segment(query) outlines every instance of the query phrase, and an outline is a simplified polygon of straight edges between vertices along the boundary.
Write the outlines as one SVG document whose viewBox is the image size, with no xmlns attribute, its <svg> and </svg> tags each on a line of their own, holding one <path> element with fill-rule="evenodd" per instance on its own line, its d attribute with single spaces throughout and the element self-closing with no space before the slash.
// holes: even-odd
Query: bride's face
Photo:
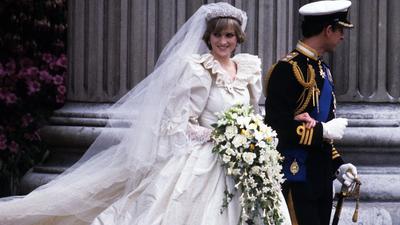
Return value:
<svg viewBox="0 0 400 225">
<path fill-rule="evenodd" d="M 212 48 L 211 53 L 217 58 L 230 58 L 237 45 L 237 36 L 235 35 L 235 31 L 233 27 L 228 27 L 219 32 L 215 32 L 211 33 L 210 38 L 210 43 Z"/>
</svg>

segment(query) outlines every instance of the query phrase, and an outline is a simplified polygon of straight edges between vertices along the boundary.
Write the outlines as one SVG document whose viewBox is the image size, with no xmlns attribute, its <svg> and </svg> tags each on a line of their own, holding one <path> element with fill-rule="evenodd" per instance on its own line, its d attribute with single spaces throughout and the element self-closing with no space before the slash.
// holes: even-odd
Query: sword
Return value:
<svg viewBox="0 0 400 225">
<path fill-rule="evenodd" d="M 336 207 L 335 213 L 333 219 L 332 225 L 338 225 L 339 220 L 343 205 L 345 194 L 345 192 L 341 191 L 338 195 L 338 201 Z M 343 190 L 343 185 L 342 188 Z"/>
<path fill-rule="evenodd" d="M 344 199 L 346 197 L 352 197 L 352 196 L 356 198 L 356 205 L 355 210 L 353 214 L 352 220 L 354 223 L 357 222 L 358 218 L 359 200 L 360 189 L 361 183 L 359 179 L 355 178 L 355 181 L 350 187 L 346 187 L 343 183 L 340 193 L 338 195 L 338 201 L 336 207 L 335 213 L 333 219 L 332 225 L 338 225 L 339 220 L 343 205 Z"/>
</svg>

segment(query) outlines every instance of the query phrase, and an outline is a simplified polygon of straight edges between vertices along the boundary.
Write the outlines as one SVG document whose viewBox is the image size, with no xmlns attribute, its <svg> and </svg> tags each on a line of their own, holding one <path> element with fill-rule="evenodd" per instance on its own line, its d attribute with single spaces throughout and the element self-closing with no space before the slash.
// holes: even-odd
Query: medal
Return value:
<svg viewBox="0 0 400 225">
<path fill-rule="evenodd" d="M 290 172 L 294 175 L 296 175 L 299 171 L 299 166 L 295 158 L 294 161 L 291 163 L 290 168 Z"/>
</svg>

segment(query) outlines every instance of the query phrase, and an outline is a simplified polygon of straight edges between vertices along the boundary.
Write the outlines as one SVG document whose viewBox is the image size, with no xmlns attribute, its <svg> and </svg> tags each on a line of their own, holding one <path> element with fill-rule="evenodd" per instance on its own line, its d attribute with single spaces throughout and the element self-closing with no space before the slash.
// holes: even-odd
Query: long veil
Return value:
<svg viewBox="0 0 400 225">
<path fill-rule="evenodd" d="M 109 117 L 107 127 L 98 137 L 81 159 L 70 168 L 48 184 L 42 186 L 22 198 L 0 203 L 0 224 L 6 225 L 11 224 L 25 225 L 47 220 L 52 217 L 65 218 L 64 222 L 59 224 L 71 224 L 75 220 L 90 222 L 98 214 L 113 203 L 137 188 L 145 178 L 159 169 L 163 162 L 175 155 L 185 154 L 188 150 L 189 141 L 186 134 L 189 117 L 190 92 L 189 87 L 188 68 L 185 62 L 190 55 L 206 53 L 208 49 L 202 40 L 202 36 L 206 28 L 206 15 L 214 8 L 222 7 L 228 9 L 239 10 L 226 3 L 214 3 L 201 6 L 195 13 L 179 30 L 169 42 L 162 52 L 152 73 L 111 107 L 108 111 Z M 242 29 L 246 24 L 247 17 L 243 12 Z M 179 104 L 168 104 L 175 99 L 179 99 Z"/>
</svg>

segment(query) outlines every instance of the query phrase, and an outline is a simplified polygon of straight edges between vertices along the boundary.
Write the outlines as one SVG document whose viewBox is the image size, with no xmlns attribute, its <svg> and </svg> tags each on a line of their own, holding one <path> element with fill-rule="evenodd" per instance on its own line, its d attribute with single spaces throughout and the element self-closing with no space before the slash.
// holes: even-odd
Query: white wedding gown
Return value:
<svg viewBox="0 0 400 225">
<path fill-rule="evenodd" d="M 81 220 L 79 215 L 52 216 L 51 213 L 38 218 L 31 224 L 62 225 L 85 225 L 89 224 L 96 225 L 237 225 L 240 217 L 240 207 L 237 193 L 224 212 L 220 213 L 223 201 L 225 188 L 233 189 L 233 181 L 225 175 L 216 154 L 212 153 L 213 144 L 207 141 L 213 124 L 217 119 L 215 113 L 224 111 L 234 104 L 241 103 L 257 106 L 261 91 L 261 75 L 260 58 L 247 54 L 238 54 L 233 59 L 237 66 L 237 76 L 233 81 L 211 54 L 194 55 L 189 61 L 190 90 L 191 122 L 187 130 L 187 135 L 190 140 L 190 147 L 185 154 L 176 155 L 154 166 L 154 168 L 136 187 L 121 198 L 117 198 L 106 207 L 96 209 L 86 213 L 85 218 L 92 217 L 94 221 L 90 222 Z M 10 208 L 0 205 L 0 224 L 4 225 L 15 224 L 29 224 L 29 217 L 15 205 Z M 178 125 L 173 117 L 163 123 L 161 128 L 163 134 L 174 132 Z M 122 190 L 122 185 L 117 184 L 108 188 L 107 195 L 115 195 Z M 285 224 L 290 224 L 289 214 L 284 200 L 281 194 L 282 206 L 282 212 L 285 217 Z M 122 171 L 116 171 L 123 184 L 123 177 L 134 176 L 136 174 L 127 174 Z M 170 113 L 172 116 L 180 102 L 171 102 Z M 49 199 L 41 200 L 41 204 L 36 207 L 46 207 L 45 202 L 58 201 Z M 59 198 L 68 199 L 67 191 Z M 90 182 L 86 188 L 91 189 Z M 69 204 L 67 200 L 62 204 Z M 175 101 L 180 101 L 178 96 Z M 41 197 L 46 199 L 46 194 Z M 100 194 L 95 198 L 101 198 Z M 57 207 L 56 203 L 51 207 Z M 22 199 L 21 204 L 25 204 Z"/>
</svg>

